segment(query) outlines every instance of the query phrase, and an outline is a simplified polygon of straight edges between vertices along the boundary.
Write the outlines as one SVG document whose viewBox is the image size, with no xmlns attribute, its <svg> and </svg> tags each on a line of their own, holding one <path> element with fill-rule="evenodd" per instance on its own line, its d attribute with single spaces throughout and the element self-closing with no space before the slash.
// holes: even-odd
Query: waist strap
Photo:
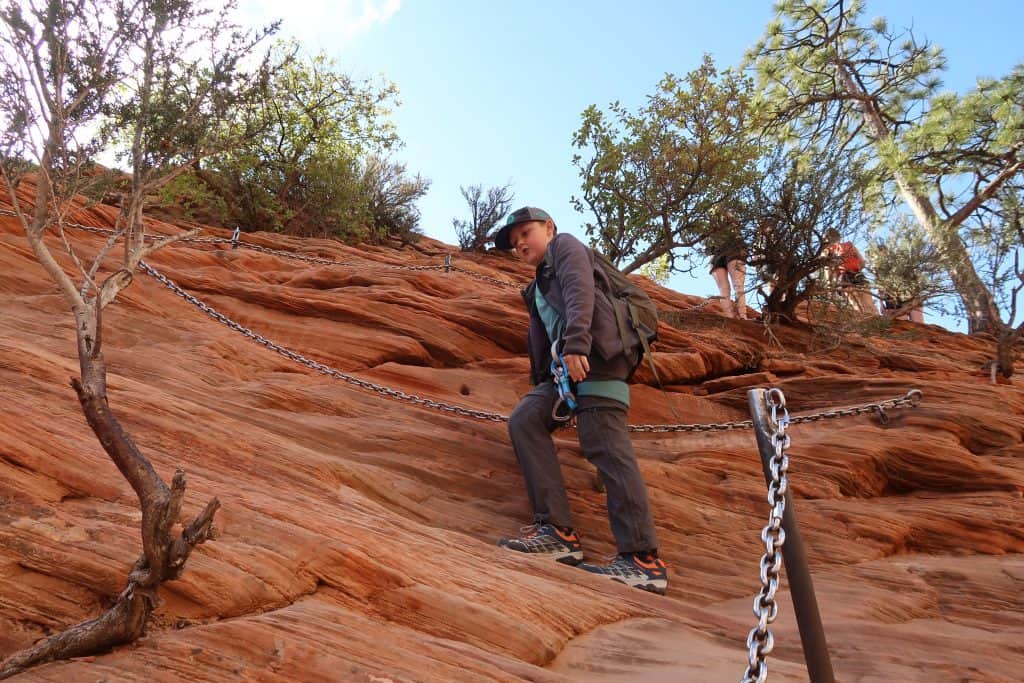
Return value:
<svg viewBox="0 0 1024 683">
<path fill-rule="evenodd" d="M 628 407 L 630 404 L 630 396 L 629 387 L 626 382 L 619 380 L 587 380 L 578 384 L 576 394 L 578 397 L 587 396 L 596 396 L 613 399 L 622 403 Z"/>
</svg>

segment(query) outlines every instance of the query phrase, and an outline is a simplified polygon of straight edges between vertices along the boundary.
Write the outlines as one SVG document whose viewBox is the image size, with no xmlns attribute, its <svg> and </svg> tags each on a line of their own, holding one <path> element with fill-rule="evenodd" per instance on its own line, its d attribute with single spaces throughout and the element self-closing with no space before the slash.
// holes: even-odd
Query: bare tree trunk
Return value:
<svg viewBox="0 0 1024 683">
<path fill-rule="evenodd" d="M 996 357 L 994 361 L 996 369 L 1007 379 L 1011 377 L 1014 373 L 1014 363 L 1016 359 L 1016 352 L 1015 347 L 1020 338 L 1020 330 L 1006 327 L 1000 333 L 997 337 Z"/>
<path fill-rule="evenodd" d="M 951 221 L 942 221 L 928 197 L 916 189 L 899 169 L 890 169 L 899 188 L 900 193 L 920 224 L 943 255 L 944 265 L 967 311 L 970 332 L 990 332 L 997 335 L 1005 326 L 993 296 L 975 270 L 967 249 L 959 235 L 958 227 L 967 216 L 962 211 L 957 213 Z M 864 119 L 877 144 L 891 140 L 891 134 L 878 111 L 874 100 L 857 85 L 844 63 L 838 63 L 837 73 L 845 89 L 860 102 Z"/>
<path fill-rule="evenodd" d="M 8 658 L 0 667 L 0 680 L 34 666 L 55 660 L 98 653 L 134 640 L 143 634 L 150 615 L 159 602 L 157 591 L 161 581 L 177 579 L 194 547 L 211 537 L 213 518 L 220 502 L 214 497 L 178 538 L 172 538 L 171 531 L 178 519 L 185 489 L 185 475 L 180 469 L 176 472 L 169 489 L 124 430 L 110 409 L 106 393 L 106 369 L 102 351 L 100 305 L 98 299 L 75 310 L 81 377 L 72 381 L 87 421 L 107 453 L 138 496 L 142 513 L 142 538 L 143 552 L 130 571 L 126 587 L 109 610 L 99 617 L 76 625 Z"/>
</svg>

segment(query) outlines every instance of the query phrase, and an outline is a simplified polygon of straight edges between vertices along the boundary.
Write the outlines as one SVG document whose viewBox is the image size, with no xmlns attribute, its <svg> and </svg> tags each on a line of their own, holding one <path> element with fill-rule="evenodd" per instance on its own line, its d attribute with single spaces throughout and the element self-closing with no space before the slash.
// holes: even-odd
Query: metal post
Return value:
<svg viewBox="0 0 1024 683">
<path fill-rule="evenodd" d="M 233 232 L 231 240 L 232 244 L 232 249 L 237 249 L 239 245 L 240 237 L 240 227 L 236 227 Z"/>
<path fill-rule="evenodd" d="M 785 532 L 785 541 L 782 547 L 783 559 L 807 668 L 811 683 L 834 683 L 834 675 L 803 542 L 799 532 L 796 516 L 789 489 L 785 493 L 785 506 L 782 525 Z M 769 485 L 772 479 L 770 462 L 775 452 L 771 437 L 772 427 L 765 389 L 750 389 L 748 393 L 748 401 L 766 481 Z"/>
</svg>

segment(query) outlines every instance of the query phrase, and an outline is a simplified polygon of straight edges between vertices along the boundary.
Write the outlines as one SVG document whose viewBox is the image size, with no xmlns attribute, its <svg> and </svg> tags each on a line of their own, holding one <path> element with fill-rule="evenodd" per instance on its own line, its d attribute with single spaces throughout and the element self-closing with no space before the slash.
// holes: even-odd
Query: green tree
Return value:
<svg viewBox="0 0 1024 683">
<path fill-rule="evenodd" d="M 939 92 L 945 59 L 938 47 L 916 40 L 911 32 L 892 32 L 883 18 L 864 24 L 862 3 L 837 0 L 828 3 L 787 0 L 778 4 L 778 14 L 749 56 L 757 71 L 764 106 L 772 113 L 770 126 L 796 137 L 815 140 L 834 139 L 847 150 L 871 150 L 878 165 L 937 250 L 963 304 L 972 331 L 990 331 L 1002 339 L 1021 335 L 1002 318 L 996 297 L 979 274 L 963 235 L 964 224 L 995 197 L 1002 186 L 1024 169 L 1024 100 L 1021 96 L 1024 77 L 1020 66 L 1004 79 L 980 81 L 976 90 L 964 96 Z M 1012 372 L 1012 366 L 1002 365 L 1003 372 Z"/>
<path fill-rule="evenodd" d="M 637 273 L 646 277 L 653 282 L 662 286 L 666 286 L 671 275 L 668 255 L 665 254 L 652 261 L 648 262 L 636 270 Z"/>
<path fill-rule="evenodd" d="M 593 243 L 628 273 L 667 254 L 671 270 L 681 270 L 676 265 L 678 250 L 696 245 L 705 233 L 714 208 L 730 201 L 753 179 L 756 142 L 749 132 L 750 81 L 729 70 L 719 75 L 710 56 L 706 56 L 701 66 L 680 79 L 668 73 L 638 112 L 630 113 L 619 102 L 610 103 L 608 116 L 592 104 L 583 112 L 581 126 L 574 134 L 573 145 L 582 152 L 572 157 L 582 180 L 582 195 L 571 199 L 577 212 L 591 211 L 594 220 L 584 226 Z"/>
<path fill-rule="evenodd" d="M 417 242 L 420 236 L 419 225 L 420 213 L 415 203 L 429 191 L 431 181 L 419 175 L 409 176 L 405 164 L 370 155 L 362 165 L 359 190 L 364 201 L 362 207 L 368 228 L 365 240 L 372 242 L 382 242 L 390 238 L 397 238 L 403 245 Z"/>
<path fill-rule="evenodd" d="M 955 292 L 941 265 L 941 258 L 921 228 L 908 216 L 899 216 L 895 225 L 887 227 L 887 235 L 873 238 L 865 252 L 880 296 L 885 293 L 901 305 L 904 312 Z"/>
<path fill-rule="evenodd" d="M 825 233 L 833 228 L 846 239 L 852 239 L 864 233 L 877 218 L 877 196 L 869 191 L 871 175 L 856 156 L 836 146 L 824 149 L 778 144 L 772 146 L 765 140 L 765 155 L 759 164 L 760 175 L 744 195 L 744 206 L 737 211 L 745 227 L 745 241 L 749 248 L 749 261 L 757 270 L 763 284 L 758 286 L 765 299 L 763 312 L 779 319 L 792 320 L 796 308 L 811 297 L 830 294 L 819 274 L 828 262 L 822 251 L 827 244 Z"/>
<path fill-rule="evenodd" d="M 1011 323 L 1016 320 L 1018 297 L 1024 285 L 1024 274 L 1021 259 L 1024 246 L 1024 177 L 1008 183 L 968 221 L 965 237 L 975 262 L 979 265 L 980 274 L 997 297 L 1001 309 L 1008 311 L 1006 319 Z"/>
<path fill-rule="evenodd" d="M 177 538 L 170 535 L 179 518 L 185 491 L 185 474 L 179 469 L 168 487 L 118 421 L 108 401 L 106 364 L 103 349 L 103 312 L 130 283 L 143 258 L 183 235 L 148 242 L 142 216 L 146 199 L 204 156 L 230 149 L 252 132 L 237 123 L 238 111 L 251 111 L 262 96 L 266 62 L 258 60 L 255 69 L 243 67 L 268 31 L 244 32 L 227 19 L 232 3 L 215 12 L 189 0 L 141 0 L 127 4 L 118 0 L 24 0 L 0 4 L 0 117 L 4 125 L 1 169 L 9 196 L 34 255 L 58 287 L 74 318 L 81 375 L 71 379 L 87 421 L 105 450 L 140 499 L 142 554 L 130 571 L 126 587 L 103 615 L 54 635 L 0 663 L 0 679 L 46 661 L 92 654 L 141 636 L 156 604 L 159 584 L 178 577 L 194 547 L 208 538 L 218 501 L 213 499 Z M 114 232 L 90 263 L 65 232 L 67 216 L 110 180 L 94 167 L 93 157 L 116 141 L 123 142 L 122 157 L 130 163 L 130 177 Z M 70 257 L 70 274 L 50 250 L 55 239 Z M 33 192 L 31 202 L 17 191 L 22 182 Z M 36 165 L 31 178 L 24 174 L 30 167 L 16 160 L 31 159 Z"/>
<path fill-rule="evenodd" d="M 358 81 L 342 72 L 337 62 L 322 52 L 308 57 L 299 55 L 299 46 L 294 40 L 275 44 L 272 59 L 278 66 L 259 114 L 259 134 L 251 137 L 245 145 L 210 160 L 198 173 L 231 207 L 230 220 L 247 230 L 270 230 L 304 234 L 334 235 L 350 241 L 368 237 L 367 226 L 358 223 L 365 209 L 360 180 L 368 155 L 380 155 L 401 144 L 389 114 L 397 102 L 397 88 L 392 82 Z"/>
</svg>

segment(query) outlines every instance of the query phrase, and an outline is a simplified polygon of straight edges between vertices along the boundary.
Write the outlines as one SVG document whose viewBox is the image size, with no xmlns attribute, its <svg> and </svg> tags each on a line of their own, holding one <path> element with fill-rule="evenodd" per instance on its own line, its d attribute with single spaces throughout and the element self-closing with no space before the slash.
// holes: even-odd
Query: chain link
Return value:
<svg viewBox="0 0 1024 683">
<path fill-rule="evenodd" d="M 412 265 L 386 264 L 377 262 L 343 261 L 321 257 L 310 256 L 288 251 L 275 249 L 245 242 L 240 239 L 209 237 L 190 237 L 179 240 L 180 242 L 196 244 L 218 244 L 229 245 L 280 257 L 321 265 L 332 265 L 354 267 L 363 267 L 415 271 L 456 271 L 485 282 L 500 286 L 520 289 L 523 285 L 483 275 L 459 266 L 450 265 L 450 261 L 445 265 Z M 63 226 L 92 233 L 109 235 L 115 233 L 112 229 L 95 227 L 67 221 Z M 146 235 L 146 239 L 161 239 L 160 235 Z M 18 215 L 12 211 L 0 210 L 5 215 Z"/>
<path fill-rule="evenodd" d="M 239 239 L 212 237 L 186 237 L 177 241 L 194 244 L 218 244 L 229 245 L 281 257 L 322 265 L 356 266 L 372 266 L 365 262 L 353 261 L 341 261 L 327 258 L 310 256 L 288 251 L 275 249 L 244 242 Z M 446 270 L 444 265 L 423 265 L 413 266 L 373 262 L 372 267 L 415 271 Z M 63 222 L 61 226 L 95 234 L 110 235 L 116 233 L 114 229 L 97 227 L 74 222 Z M 516 285 L 491 278 L 456 267 L 451 267 L 450 270 L 458 270 L 469 275 L 510 286 Z M 145 239 L 150 240 L 164 239 L 164 235 L 145 234 Z M 0 215 L 17 216 L 16 212 L 0 208 Z"/>
<path fill-rule="evenodd" d="M 729 300 L 724 297 L 718 296 L 710 296 L 704 301 L 696 305 L 681 311 L 683 313 L 691 313 L 707 307 L 715 303 L 719 303 L 723 300 Z"/>
<path fill-rule="evenodd" d="M 477 273 L 458 266 L 452 265 L 450 269 L 467 275 L 482 281 L 499 286 L 510 288 L 521 289 L 525 286 L 525 283 L 519 284 L 494 278 Z"/>
<path fill-rule="evenodd" d="M 760 561 L 761 590 L 754 600 L 753 612 L 759 623 L 747 634 L 748 664 L 741 683 L 765 683 L 768 674 L 767 657 L 774 648 L 774 638 L 769 627 L 775 620 L 778 614 L 778 605 L 775 601 L 775 596 L 780 584 L 779 574 L 782 567 L 782 557 L 780 551 L 785 542 L 785 532 L 782 527 L 788 486 L 787 476 L 789 461 L 786 452 L 791 444 L 787 429 L 791 422 L 786 406 L 785 398 L 781 390 L 774 388 L 768 391 L 766 397 L 770 407 L 772 432 L 771 437 L 774 448 L 774 453 L 769 463 L 771 475 L 767 499 L 770 508 L 768 524 L 762 529 L 761 538 L 766 550 Z"/>
<path fill-rule="evenodd" d="M 455 271 L 489 284 L 507 288 L 522 289 L 526 283 L 518 283 L 487 276 L 460 266 L 452 265 L 447 255 L 445 265 L 425 265 L 413 266 L 394 264 L 383 264 L 375 262 L 371 266 L 365 262 L 351 261 L 341 261 L 320 257 L 308 256 L 292 252 L 270 248 L 245 242 L 238 238 L 192 237 L 179 240 L 180 242 L 196 244 L 223 244 L 267 254 L 322 265 L 333 265 L 353 267 L 369 267 L 416 271 L 444 270 L 446 272 Z M 115 230 L 70 222 L 66 222 L 63 226 L 92 233 L 108 235 L 113 234 Z M 688 313 L 700 310 L 723 298 L 712 296 L 705 301 L 681 312 Z M 5 215 L 16 216 L 16 212 L 0 209 L 0 214 Z M 157 239 L 162 236 L 146 235 L 146 239 Z"/>
<path fill-rule="evenodd" d="M 904 407 L 916 407 L 922 399 L 923 393 L 917 389 L 911 389 L 905 396 L 848 408 L 832 409 L 806 415 L 796 416 L 790 419 L 789 424 L 801 424 L 871 413 L 876 413 L 885 425 L 889 420 L 886 410 L 898 409 Z M 729 422 L 697 424 L 656 425 L 631 425 L 630 430 L 635 432 L 652 433 L 681 432 L 705 432 L 752 428 L 754 423 L 750 420 Z"/>
</svg>

